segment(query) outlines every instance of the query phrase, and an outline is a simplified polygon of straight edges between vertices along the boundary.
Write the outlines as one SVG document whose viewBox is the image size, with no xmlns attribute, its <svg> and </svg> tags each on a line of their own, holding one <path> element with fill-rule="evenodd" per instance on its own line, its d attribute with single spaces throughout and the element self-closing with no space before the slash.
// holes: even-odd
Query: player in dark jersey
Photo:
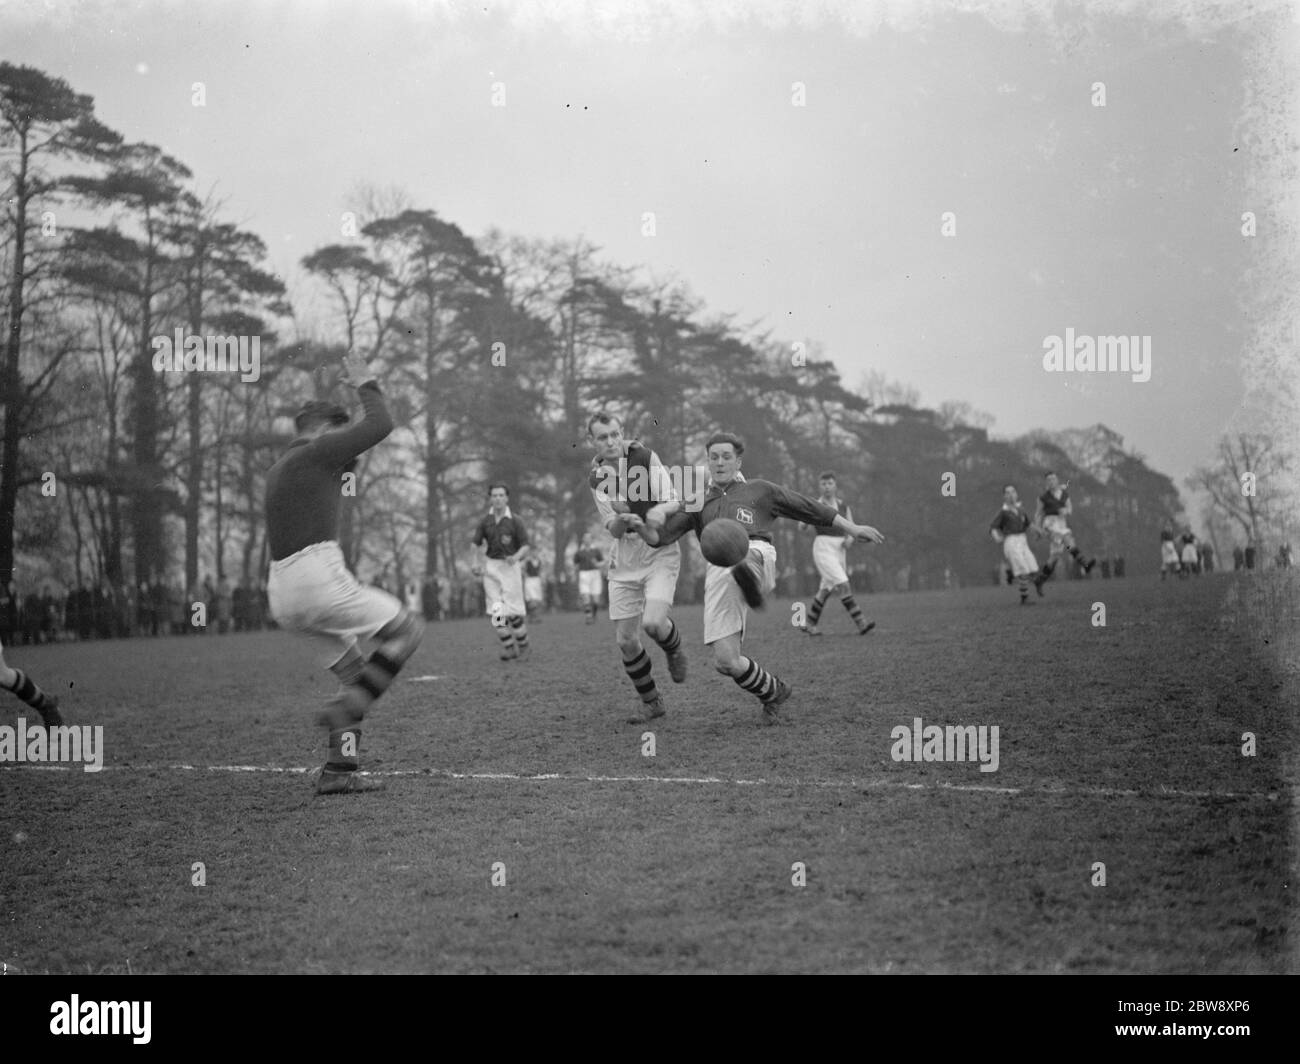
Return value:
<svg viewBox="0 0 1300 1064">
<path fill-rule="evenodd" d="M 597 617 L 597 613 L 602 592 L 602 568 L 604 561 L 604 554 L 600 549 L 591 546 L 589 534 L 584 533 L 580 539 L 579 548 L 574 555 L 574 562 L 578 575 L 578 593 L 587 624 L 595 624 Z"/>
<path fill-rule="evenodd" d="M 1190 575 L 1199 575 L 1200 571 L 1198 546 L 1196 537 L 1189 527 L 1179 539 L 1180 551 L 1180 578 L 1185 578 Z"/>
<path fill-rule="evenodd" d="M 864 635 L 875 629 L 875 623 L 866 620 L 853 595 L 847 572 L 847 547 L 852 540 L 830 526 L 813 526 L 815 533 L 813 549 L 813 559 L 821 580 L 819 590 L 808 607 L 807 622 L 802 629 L 810 636 L 822 635 L 817 626 L 823 609 L 832 592 L 837 593 L 860 634 Z M 838 497 L 836 477 L 828 471 L 819 475 L 819 503 L 832 509 L 847 521 L 852 522 L 852 512 L 848 505 Z"/>
<path fill-rule="evenodd" d="M 1029 582 L 1038 569 L 1037 561 L 1028 545 L 1027 533 L 1032 527 L 1037 535 L 1042 535 L 1021 507 L 1015 485 L 1005 485 L 1002 507 L 990 525 L 990 533 L 995 542 L 1002 544 L 1006 562 L 1017 581 L 1021 605 L 1031 604 L 1028 595 Z M 1043 594 L 1041 582 L 1034 581 L 1039 596 Z"/>
<path fill-rule="evenodd" d="M 472 574 L 483 579 L 486 610 L 501 645 L 500 656 L 502 660 L 526 659 L 531 653 L 526 617 L 522 563 L 532 553 L 524 523 L 510 511 L 508 486 L 498 483 L 489 486 L 490 511 L 477 523 L 473 544 L 483 552 L 477 553 L 472 564 Z"/>
<path fill-rule="evenodd" d="M 1046 489 L 1039 498 L 1034 521 L 1034 525 L 1051 536 L 1051 546 L 1048 560 L 1034 578 L 1035 587 L 1040 590 L 1043 583 L 1050 579 L 1062 554 L 1068 552 L 1082 568 L 1085 574 L 1089 573 L 1095 564 L 1095 558 L 1085 561 L 1068 526 L 1067 519 L 1072 513 L 1072 504 L 1069 497 L 1068 484 L 1061 484 L 1055 472 L 1048 472 L 1046 476 Z"/>
<path fill-rule="evenodd" d="M 704 631 L 705 644 L 712 647 L 714 668 L 760 699 L 766 723 L 776 723 L 778 707 L 790 697 L 791 686 L 762 668 L 755 660 L 741 654 L 748 606 L 761 606 L 763 594 L 775 587 L 776 552 L 772 540 L 772 524 L 780 516 L 816 526 L 830 527 L 864 542 L 883 543 L 883 536 L 874 528 L 852 523 L 832 509 L 802 495 L 765 480 L 745 480 L 740 471 L 745 445 L 738 435 L 718 432 L 708 441 L 707 450 L 711 481 L 698 512 L 672 512 L 672 507 L 665 508 L 670 514 L 660 528 L 653 510 L 637 530 L 650 543 L 672 542 L 690 530 L 699 535 L 709 522 L 726 517 L 744 525 L 750 533 L 750 550 L 746 558 L 730 569 L 709 565 L 706 573 Z"/>
<path fill-rule="evenodd" d="M 317 783 L 317 794 L 352 793 L 382 789 L 383 784 L 357 774 L 361 721 L 374 702 L 384 693 L 422 638 L 424 622 L 395 598 L 378 589 L 361 585 L 347 568 L 337 541 L 339 508 L 345 485 L 358 456 L 391 433 L 392 422 L 373 374 L 359 356 L 349 353 L 344 360 L 346 375 L 358 391 L 366 416 L 354 427 L 345 408 L 318 400 L 305 405 L 294 420 L 299 435 L 266 475 L 267 532 L 272 561 L 267 589 L 271 614 L 281 627 L 307 635 L 323 648 L 325 662 L 341 683 L 317 720 L 328 729 L 330 754 Z M 367 658 L 360 651 L 359 639 L 373 639 L 379 644 Z"/>
<path fill-rule="evenodd" d="M 677 502 L 677 489 L 656 454 L 637 440 L 624 439 L 619 418 L 601 411 L 589 418 L 588 439 L 595 452 L 588 481 L 602 524 L 613 538 L 609 567 L 609 617 L 615 624 L 615 636 L 624 668 L 641 702 L 641 709 L 628 723 L 644 723 L 664 715 L 663 700 L 653 676 L 652 664 L 639 635 L 643 631 L 665 651 L 670 678 L 676 683 L 685 682 L 687 662 L 679 630 L 670 615 L 681 563 L 679 544 L 652 546 L 634 532 L 651 511 Z"/>
</svg>

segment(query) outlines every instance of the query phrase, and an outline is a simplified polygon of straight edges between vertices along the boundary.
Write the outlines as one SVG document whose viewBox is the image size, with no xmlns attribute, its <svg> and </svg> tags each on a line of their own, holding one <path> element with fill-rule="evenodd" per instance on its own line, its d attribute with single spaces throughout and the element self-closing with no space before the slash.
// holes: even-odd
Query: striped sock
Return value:
<svg viewBox="0 0 1300 1064">
<path fill-rule="evenodd" d="M 809 606 L 808 613 L 808 623 L 814 626 L 817 624 L 823 609 L 830 595 L 830 591 L 825 589 L 819 589 Z"/>
<path fill-rule="evenodd" d="M 841 596 L 842 603 L 858 628 L 862 628 L 866 624 L 865 617 L 851 592 Z"/>
<path fill-rule="evenodd" d="M 1018 590 L 1021 601 L 1025 601 L 1028 597 L 1029 581 L 1028 575 L 1021 574 L 1018 578 Z"/>
<path fill-rule="evenodd" d="M 15 677 L 12 685 L 7 688 L 21 700 L 39 712 L 43 713 L 47 705 L 47 695 L 22 670 L 14 668 Z"/>
<path fill-rule="evenodd" d="M 499 623 L 493 622 L 493 627 L 496 634 L 501 643 L 502 654 L 513 653 L 514 645 L 514 634 L 508 623 Z"/>
<path fill-rule="evenodd" d="M 528 647 L 528 633 L 524 616 L 512 616 L 509 620 L 510 627 L 513 631 L 515 639 L 520 649 L 522 650 Z"/>
<path fill-rule="evenodd" d="M 634 659 L 623 659 L 623 666 L 643 702 L 650 702 L 659 697 L 652 674 L 652 663 L 644 649 L 640 649 Z"/>
<path fill-rule="evenodd" d="M 358 766 L 358 761 L 361 730 L 359 725 L 354 725 L 344 729 L 329 732 L 329 755 L 325 768 L 334 771 L 355 771 Z"/>
<path fill-rule="evenodd" d="M 775 693 L 777 681 L 776 677 L 762 668 L 753 659 L 746 659 L 748 664 L 744 672 L 738 677 L 733 677 L 734 681 L 743 689 L 755 695 L 762 701 L 768 700 Z"/>
<path fill-rule="evenodd" d="M 669 634 L 662 640 L 656 639 L 657 643 L 666 654 L 670 655 L 677 652 L 680 648 L 681 642 L 680 631 L 670 617 L 669 622 Z"/>
</svg>

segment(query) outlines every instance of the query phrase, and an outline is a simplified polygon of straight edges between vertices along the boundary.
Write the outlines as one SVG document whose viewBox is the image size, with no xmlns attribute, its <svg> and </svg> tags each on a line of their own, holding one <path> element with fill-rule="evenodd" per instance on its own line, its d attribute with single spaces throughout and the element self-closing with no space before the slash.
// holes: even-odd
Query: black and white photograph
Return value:
<svg viewBox="0 0 1300 1064">
<path fill-rule="evenodd" d="M 1264 976 L 1300 973 L 1296 912 L 1300 584 L 1300 15 L 1295 0 L 210 0 L 3 0 L 0 24 L 0 956 L 5 976 L 100 979 L 26 1018 L 55 1041 L 150 1041 L 150 1012 L 125 1005 L 133 976 L 583 975 Z M 1251 1039 L 1251 980 L 1212 995 L 1183 980 L 1177 992 L 1111 991 L 1085 1018 L 1112 1041 Z"/>
</svg>

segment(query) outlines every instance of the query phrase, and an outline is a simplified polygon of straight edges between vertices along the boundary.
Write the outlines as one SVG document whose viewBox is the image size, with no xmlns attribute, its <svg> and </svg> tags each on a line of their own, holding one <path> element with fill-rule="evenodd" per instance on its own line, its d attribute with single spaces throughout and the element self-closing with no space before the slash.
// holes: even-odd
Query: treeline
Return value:
<svg viewBox="0 0 1300 1064">
<path fill-rule="evenodd" d="M 355 498 L 345 499 L 341 546 L 359 575 L 399 584 L 464 577 L 472 523 L 486 507 L 486 482 L 504 479 L 558 575 L 595 514 L 585 482 L 587 416 L 607 406 L 669 463 L 703 465 L 703 441 L 720 426 L 748 440 L 744 470 L 814 494 L 819 470 L 834 469 L 858 516 L 885 531 L 887 544 L 864 551 L 876 586 L 942 586 L 944 575 L 983 584 L 998 555 L 986 532 L 1007 482 L 1016 482 L 1031 509 L 1047 467 L 1069 480 L 1076 503 L 1075 532 L 1088 550 L 1126 556 L 1131 574 L 1156 570 L 1159 528 L 1182 517 L 1177 488 L 1103 427 L 1002 441 L 988 436 L 990 419 L 957 402 L 922 410 L 915 392 L 874 372 L 850 388 L 816 347 L 787 343 L 708 309 L 681 284 L 607 262 L 585 240 L 527 241 L 493 231 L 475 239 L 433 211 L 375 193 L 342 218 L 340 242 L 318 248 L 300 262 L 325 308 L 309 330 L 296 320 L 259 238 L 221 219 L 220 206 L 200 199 L 186 167 L 154 146 L 126 143 L 94 118 L 92 100 L 38 71 L 0 63 L 0 197 L 7 205 L 0 244 L 3 278 L 3 453 L 0 457 L 0 583 L 6 582 L 21 551 L 20 583 L 196 584 L 202 575 L 256 586 L 267 562 L 262 500 L 265 472 L 292 435 L 289 416 L 305 399 L 341 395 L 339 357 L 350 346 L 375 365 L 399 428 L 359 466 Z M 158 370 L 159 337 L 256 337 L 261 357 L 256 373 Z M 783 568 L 806 566 L 809 542 L 789 527 L 778 544 Z"/>
</svg>

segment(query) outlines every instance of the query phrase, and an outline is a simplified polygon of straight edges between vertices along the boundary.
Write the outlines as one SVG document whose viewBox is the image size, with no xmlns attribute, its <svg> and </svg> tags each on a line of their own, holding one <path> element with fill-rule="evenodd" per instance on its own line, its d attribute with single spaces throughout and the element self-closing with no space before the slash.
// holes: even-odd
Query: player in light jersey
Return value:
<svg viewBox="0 0 1300 1064">
<path fill-rule="evenodd" d="M 624 439 L 620 419 L 602 411 L 589 419 L 588 439 L 595 452 L 588 481 L 602 523 L 614 540 L 609 561 L 609 618 L 615 622 L 615 637 L 621 653 L 623 666 L 642 703 L 641 712 L 629 718 L 629 723 L 642 723 L 664 715 L 663 700 L 653 678 L 652 663 L 639 637 L 642 630 L 665 651 L 670 678 L 677 683 L 685 681 L 687 662 L 678 628 L 669 615 L 681 564 L 680 547 L 675 543 L 663 546 L 652 546 L 635 532 L 653 507 L 678 503 L 677 490 L 656 454 L 637 441 Z"/>
<path fill-rule="evenodd" d="M 807 622 L 802 629 L 810 636 L 822 635 L 817 626 L 823 609 L 832 592 L 837 594 L 860 634 L 864 635 L 875 629 L 875 622 L 866 620 L 853 595 L 847 572 L 847 547 L 854 540 L 829 526 L 814 526 L 813 559 L 821 579 L 819 590 L 808 608 Z M 849 505 L 838 498 L 836 477 L 830 472 L 822 472 L 819 477 L 819 503 L 834 510 L 847 521 L 852 522 L 852 514 Z"/>
<path fill-rule="evenodd" d="M 1037 535 L 1041 535 L 1020 505 L 1017 489 L 1012 485 L 1005 485 L 1003 504 L 990 526 L 990 533 L 995 542 L 1002 544 L 1006 562 L 1017 581 L 1021 605 L 1032 604 L 1028 596 L 1029 583 L 1038 569 L 1038 563 L 1028 544 L 1027 533 L 1032 527 Z M 1034 581 L 1039 596 L 1043 594 L 1041 582 Z"/>
<path fill-rule="evenodd" d="M 874 528 L 852 523 L 831 508 L 774 483 L 759 479 L 746 480 L 740 472 L 745 445 L 739 435 L 718 432 L 706 444 L 711 480 L 700 511 L 676 512 L 681 502 L 650 513 L 637 531 L 651 543 L 673 542 L 690 530 L 699 535 L 708 523 L 723 517 L 737 521 L 750 532 L 750 549 L 745 559 L 729 569 L 708 564 L 705 582 L 704 642 L 712 648 L 714 668 L 761 701 L 764 723 L 777 723 L 779 706 L 789 699 L 792 687 L 740 652 L 749 608 L 761 606 L 763 595 L 775 586 L 776 553 L 772 540 L 772 525 L 779 516 L 820 527 L 829 527 L 861 541 L 881 543 L 884 537 Z"/>
<path fill-rule="evenodd" d="M 424 622 L 394 597 L 378 589 L 360 585 L 348 569 L 336 539 L 344 475 L 351 472 L 357 457 L 390 434 L 393 424 L 374 376 L 360 357 L 350 352 L 343 361 L 348 378 L 357 389 L 366 415 L 352 427 L 345 408 L 323 401 L 308 402 L 294 419 L 299 435 L 266 475 L 267 533 L 272 561 L 267 588 L 271 615 L 282 628 L 303 634 L 318 644 L 341 686 L 317 718 L 329 733 L 329 758 L 320 772 L 316 794 L 342 794 L 383 789 L 383 783 L 357 775 L 361 721 L 421 642 Z M 374 639 L 378 644 L 367 658 L 360 651 L 359 639 Z"/>
<path fill-rule="evenodd" d="M 1161 568 L 1160 573 L 1162 581 L 1171 574 L 1178 575 L 1180 567 L 1179 552 L 1172 529 L 1167 524 L 1161 533 Z"/>
<path fill-rule="evenodd" d="M 1051 577 L 1062 554 L 1069 553 L 1081 566 L 1085 574 L 1090 572 L 1095 564 L 1095 558 L 1085 561 L 1067 524 L 1067 519 L 1072 513 L 1072 504 L 1069 497 L 1068 484 L 1062 485 L 1054 472 L 1046 473 L 1046 489 L 1039 498 L 1034 521 L 1034 525 L 1051 536 L 1051 545 L 1048 560 L 1034 578 L 1035 587 L 1041 591 L 1041 586 Z"/>
</svg>

